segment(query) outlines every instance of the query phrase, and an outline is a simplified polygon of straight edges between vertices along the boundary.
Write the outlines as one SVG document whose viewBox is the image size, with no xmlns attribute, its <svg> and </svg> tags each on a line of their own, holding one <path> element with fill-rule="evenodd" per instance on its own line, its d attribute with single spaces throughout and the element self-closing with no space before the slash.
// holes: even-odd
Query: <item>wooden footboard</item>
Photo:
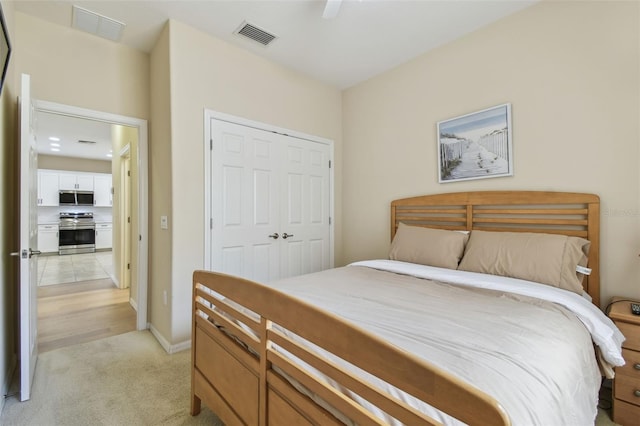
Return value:
<svg viewBox="0 0 640 426">
<path fill-rule="evenodd" d="M 511 423 L 499 403 L 489 396 L 444 371 L 394 347 L 370 334 L 343 321 L 335 316 L 266 286 L 236 277 L 204 271 L 195 271 L 193 277 L 192 387 L 191 414 L 198 415 L 202 401 L 228 425 L 244 425 L 342 424 L 345 420 L 359 424 L 385 424 L 381 420 L 352 399 L 345 390 L 358 395 L 406 425 L 439 424 L 386 392 L 353 375 L 339 365 L 324 358 L 306 344 L 300 343 L 301 338 L 470 425 L 507 425 Z M 296 357 L 339 384 L 334 386 L 292 358 Z M 296 383 L 308 392 L 299 391 L 291 382 Z M 293 333 L 297 336 L 295 341 L 290 338 Z"/>
</svg>

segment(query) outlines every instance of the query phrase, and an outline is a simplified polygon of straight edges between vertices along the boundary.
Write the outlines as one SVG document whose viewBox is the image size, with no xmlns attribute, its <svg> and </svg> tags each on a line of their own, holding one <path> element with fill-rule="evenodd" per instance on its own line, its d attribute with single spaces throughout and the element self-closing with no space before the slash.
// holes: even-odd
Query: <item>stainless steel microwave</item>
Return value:
<svg viewBox="0 0 640 426">
<path fill-rule="evenodd" d="M 82 191 L 66 190 L 64 191 L 59 191 L 59 206 L 94 206 L 94 191 Z"/>
</svg>

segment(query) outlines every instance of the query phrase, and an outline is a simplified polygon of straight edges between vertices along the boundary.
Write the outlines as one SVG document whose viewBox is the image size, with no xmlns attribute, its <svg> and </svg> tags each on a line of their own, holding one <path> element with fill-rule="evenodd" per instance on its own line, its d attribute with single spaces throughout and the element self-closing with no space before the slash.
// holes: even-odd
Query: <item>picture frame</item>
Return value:
<svg viewBox="0 0 640 426">
<path fill-rule="evenodd" d="M 0 32 L 0 68 L 2 71 L 0 78 L 0 95 L 4 86 L 4 83 L 8 68 L 11 51 L 11 46 L 8 34 L 8 30 L 6 24 L 4 14 L 0 3 L 0 26 L 3 28 Z"/>
<path fill-rule="evenodd" d="M 508 176 L 513 176 L 513 161 L 511 111 L 511 103 L 506 103 L 442 121 L 437 123 L 438 169 L 439 183 L 443 183 Z"/>
</svg>

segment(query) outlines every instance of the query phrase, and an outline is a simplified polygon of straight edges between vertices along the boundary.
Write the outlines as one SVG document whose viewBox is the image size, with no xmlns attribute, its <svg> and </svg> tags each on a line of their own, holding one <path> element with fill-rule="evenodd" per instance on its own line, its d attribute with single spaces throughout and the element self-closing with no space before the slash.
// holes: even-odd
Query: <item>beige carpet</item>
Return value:
<svg viewBox="0 0 640 426">
<path fill-rule="evenodd" d="M 38 359 L 31 400 L 20 404 L 15 396 L 7 399 L 0 421 L 1 425 L 27 425 L 31 426 L 64 425 L 222 425 L 218 418 L 205 407 L 197 417 L 190 416 L 190 350 L 171 355 L 167 354 L 148 331 L 140 332 L 136 331 L 100 340 L 59 349 L 41 354 Z"/>
<path fill-rule="evenodd" d="M 31 400 L 20 404 L 15 396 L 7 399 L 0 421 L 0 425 L 24 425 L 35 426 L 62 425 L 66 426 L 105 425 L 206 425 L 221 426 L 219 419 L 204 406 L 201 413 L 195 417 L 189 415 L 190 377 L 190 350 L 171 355 L 167 354 L 148 331 L 140 332 L 136 331 L 91 342 L 54 350 L 40 355 L 37 366 Z M 596 426 L 614 426 L 605 410 L 599 410 Z M 608 397 L 607 390 L 603 389 L 602 402 L 606 404 Z"/>
</svg>

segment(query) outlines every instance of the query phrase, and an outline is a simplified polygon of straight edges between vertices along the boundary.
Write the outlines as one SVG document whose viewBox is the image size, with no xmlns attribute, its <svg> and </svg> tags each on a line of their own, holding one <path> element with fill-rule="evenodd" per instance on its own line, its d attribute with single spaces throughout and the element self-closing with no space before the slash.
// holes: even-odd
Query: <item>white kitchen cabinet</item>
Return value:
<svg viewBox="0 0 640 426">
<path fill-rule="evenodd" d="M 95 174 L 94 177 L 94 199 L 96 207 L 112 207 L 112 178 L 111 174 Z"/>
<path fill-rule="evenodd" d="M 96 249 L 112 249 L 112 222 L 97 222 L 96 225 L 96 236 L 95 241 Z"/>
<path fill-rule="evenodd" d="M 59 193 L 58 173 L 45 170 L 38 170 L 38 191 L 37 202 L 38 206 L 59 206 L 59 198 L 58 191 Z"/>
<path fill-rule="evenodd" d="M 60 173 L 59 176 L 59 189 L 62 190 L 73 190 L 77 189 L 76 186 L 77 182 L 76 181 L 76 175 L 74 174 L 64 173 Z"/>
<path fill-rule="evenodd" d="M 75 190 L 94 191 L 94 174 L 88 173 L 69 173 L 65 172 L 59 174 L 59 190 Z"/>
<path fill-rule="evenodd" d="M 77 187 L 76 189 L 80 190 L 89 191 L 93 191 L 94 189 L 94 176 L 91 174 L 84 174 L 80 175 L 76 176 L 77 183 Z"/>
<path fill-rule="evenodd" d="M 38 249 L 43 253 L 47 253 L 58 252 L 59 245 L 58 230 L 58 224 L 39 224 L 38 227 Z"/>
</svg>

